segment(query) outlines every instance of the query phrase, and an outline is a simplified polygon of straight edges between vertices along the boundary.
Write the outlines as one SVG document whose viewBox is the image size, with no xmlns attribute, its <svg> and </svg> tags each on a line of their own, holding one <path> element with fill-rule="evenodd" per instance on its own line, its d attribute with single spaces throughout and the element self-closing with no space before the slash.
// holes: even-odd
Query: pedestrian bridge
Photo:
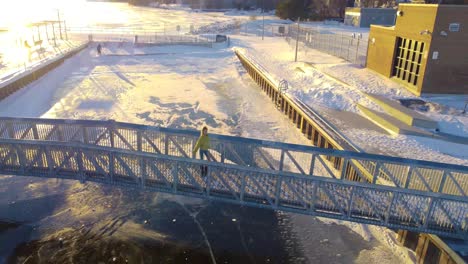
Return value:
<svg viewBox="0 0 468 264">
<path fill-rule="evenodd" d="M 211 134 L 211 161 L 201 161 L 192 157 L 192 149 L 200 132 L 105 121 L 12 118 L 0 118 L 0 174 L 90 181 L 150 191 L 163 192 L 271 209 L 389 227 L 464 239 L 468 233 L 467 219 L 468 205 L 468 167 L 463 166 L 328 149 L 243 138 Z M 200 173 L 200 166 L 208 166 L 208 176 L 202 177 Z M 349 175 L 360 181 L 350 181 Z"/>
</svg>

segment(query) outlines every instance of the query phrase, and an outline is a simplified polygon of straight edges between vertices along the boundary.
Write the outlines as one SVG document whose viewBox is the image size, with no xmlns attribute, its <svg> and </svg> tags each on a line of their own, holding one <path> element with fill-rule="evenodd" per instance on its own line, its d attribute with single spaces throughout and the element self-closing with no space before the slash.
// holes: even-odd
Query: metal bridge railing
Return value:
<svg viewBox="0 0 468 264">
<path fill-rule="evenodd" d="M 344 179 L 348 170 L 355 170 L 358 176 L 363 182 L 368 181 L 376 185 L 384 185 L 407 189 L 460 196 L 466 199 L 468 188 L 468 167 L 464 166 L 362 153 L 352 152 L 252 139 L 211 134 L 211 149 L 210 154 L 213 162 L 228 164 L 235 164 L 239 166 L 291 173 L 298 175 L 317 176 L 338 179 Z M 7 139 L 56 141 L 63 142 L 79 142 L 87 144 L 101 146 L 187 158 L 193 158 L 192 149 L 199 135 L 198 131 L 181 130 L 109 121 L 72 120 L 22 118 L 0 118 L 0 138 Z M 339 160 L 339 167 L 335 166 Z"/>
<path fill-rule="evenodd" d="M 466 213 L 468 208 L 466 199 L 454 196 L 446 197 L 436 194 L 396 188 L 311 176 L 305 176 L 284 172 L 278 173 L 271 170 L 210 162 L 180 157 L 131 151 L 113 148 L 88 145 L 82 143 L 66 142 L 54 142 L 0 139 L 0 173 L 18 175 L 79 180 L 83 182 L 89 181 L 140 189 L 220 200 L 233 203 L 344 220 L 453 237 L 465 239 L 468 233 Z M 209 166 L 208 175 L 203 178 L 200 174 L 200 166 Z"/>
<path fill-rule="evenodd" d="M 328 164 L 322 164 L 326 171 L 330 171 L 331 177 L 335 177 L 332 172 L 338 173 L 341 179 L 348 179 L 358 181 L 367 181 L 371 183 L 434 192 L 438 192 L 455 195 L 466 196 L 466 169 L 456 170 L 437 169 L 446 166 L 443 164 L 437 165 L 433 164 L 428 167 L 417 165 L 411 165 L 412 160 L 406 159 L 390 159 L 386 162 L 382 160 L 377 161 L 372 158 L 368 159 L 364 157 L 363 159 L 333 155 L 327 155 L 325 159 Z M 325 120 L 316 112 L 298 100 L 283 95 L 287 105 L 280 110 L 289 117 L 289 118 L 314 145 L 326 148 L 354 150 L 359 149 L 341 135 L 341 133 Z M 274 97 L 278 89 L 275 83 L 261 65 L 256 62 L 241 52 L 236 50 L 236 54 L 252 78 L 270 97 Z M 290 111 L 292 106 L 295 111 Z"/>
</svg>

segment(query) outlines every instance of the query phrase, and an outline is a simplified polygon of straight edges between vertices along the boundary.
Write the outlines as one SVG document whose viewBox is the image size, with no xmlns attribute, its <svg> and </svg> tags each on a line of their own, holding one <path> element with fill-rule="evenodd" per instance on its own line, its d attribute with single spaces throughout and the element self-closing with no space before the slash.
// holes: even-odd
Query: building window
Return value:
<svg viewBox="0 0 468 264">
<path fill-rule="evenodd" d="M 424 42 L 398 37 L 396 45 L 397 49 L 395 54 L 393 70 L 392 75 L 393 76 L 410 84 L 416 86 L 418 82 L 419 76 L 424 50 L 425 44 Z"/>
</svg>

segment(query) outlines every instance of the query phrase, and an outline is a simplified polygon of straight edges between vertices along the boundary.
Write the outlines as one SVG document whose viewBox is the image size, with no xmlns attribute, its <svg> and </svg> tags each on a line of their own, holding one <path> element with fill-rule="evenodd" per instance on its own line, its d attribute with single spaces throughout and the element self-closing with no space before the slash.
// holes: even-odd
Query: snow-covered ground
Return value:
<svg viewBox="0 0 468 264">
<path fill-rule="evenodd" d="M 197 129 L 203 125 L 209 126 L 211 132 L 306 144 L 305 140 L 296 129 L 290 126 L 286 118 L 277 114 L 275 108 L 250 79 L 231 50 L 223 45 L 213 48 L 182 46 L 171 46 L 135 48 L 129 43 L 125 45 L 109 44 L 104 47 L 103 56 L 97 56 L 94 47 L 85 50 L 40 80 L 0 102 L 0 115 L 92 119 L 113 119 L 121 121 L 181 128 Z M 68 228 L 85 225 L 89 232 L 97 232 L 110 226 L 116 236 L 127 239 L 164 239 L 168 234 L 152 234 L 154 229 L 142 226 L 141 221 L 116 214 L 115 210 L 129 212 L 136 210 L 140 201 L 146 203 L 150 194 L 140 194 L 135 202 L 128 202 L 128 192 L 102 187 L 107 196 L 114 197 L 116 201 L 106 198 L 102 204 L 93 209 L 94 200 L 101 200 L 100 187 L 92 184 L 82 185 L 78 183 L 32 180 L 3 177 L 5 185 L 10 186 L 7 197 L 0 201 L 18 204 L 33 198 L 47 199 L 48 195 L 24 191 L 23 188 L 40 189 L 50 185 L 51 192 L 64 197 L 59 208 L 53 210 L 46 220 L 32 221 L 44 235 L 33 232 L 32 237 L 48 245 L 51 239 L 62 235 L 75 243 L 80 243 L 75 229 L 63 230 Z M 287 237 L 283 236 L 292 245 L 285 247 L 290 257 L 267 255 L 274 262 L 302 262 L 327 261 L 367 263 L 369 259 L 378 259 L 384 263 L 391 263 L 402 260 L 410 262 L 411 258 L 407 250 L 394 244 L 394 233 L 378 227 L 366 227 L 362 225 L 318 220 L 309 217 L 278 213 L 277 218 Z M 202 201 L 158 195 L 157 202 L 146 210 L 159 210 L 159 204 L 171 201 L 190 208 L 195 207 L 212 209 L 213 205 Z M 221 230 L 221 226 L 205 227 L 206 221 L 195 216 L 192 221 L 202 221 L 191 232 L 204 232 L 216 260 L 220 247 L 210 244 Z M 11 203 L 8 210 L 0 210 L 1 218 L 19 221 L 26 221 L 23 214 L 14 214 Z M 245 215 L 238 213 L 226 213 L 226 219 L 235 218 L 245 228 L 250 225 Z M 253 232 L 249 247 L 257 245 L 257 236 Z M 247 251 L 246 255 L 253 255 L 256 260 L 260 252 Z M 178 219 L 174 214 L 169 214 L 169 220 Z M 350 231 L 347 227 L 361 234 L 362 238 Z M 76 199 L 80 199 L 81 207 L 76 207 Z M 136 54 L 156 54 L 145 56 L 132 56 Z M 86 196 L 95 198 L 91 199 L 75 198 Z M 47 223 L 48 231 L 41 228 Z M 172 232 L 155 228 L 160 232 Z M 373 235 L 384 232 L 385 236 Z M 93 224 L 89 224 L 89 219 L 93 219 Z M 163 221 L 152 218 L 151 221 Z M 138 234 L 129 233 L 128 229 Z"/>
<path fill-rule="evenodd" d="M 380 108 L 363 93 L 379 94 L 391 99 L 410 98 L 417 98 L 403 87 L 364 68 L 360 68 L 341 59 L 318 51 L 310 50 L 306 52 L 300 52 L 298 62 L 294 62 L 294 50 L 286 41 L 276 38 L 268 38 L 265 42 L 257 37 L 245 36 L 232 36 L 233 43 L 237 46 L 247 55 L 258 63 L 278 82 L 283 79 L 289 81 L 289 88 L 288 93 L 304 102 L 325 116 L 349 139 L 365 151 L 376 153 L 464 165 L 468 165 L 468 145 L 452 143 L 436 139 L 402 135 L 392 136 L 377 130 L 353 126 L 346 118 L 351 114 L 362 116 L 357 107 L 358 103 L 373 109 Z M 468 115 L 462 113 L 464 103 L 468 98 L 462 95 L 424 96 L 423 98 L 429 102 L 429 111 L 420 113 L 438 121 L 441 132 L 468 137 Z M 340 78 L 343 82 L 338 81 L 329 76 Z"/>
<path fill-rule="evenodd" d="M 211 132 L 302 144 L 310 144 L 275 108 L 248 76 L 235 56 L 231 47 L 240 48 L 264 66 L 275 79 L 287 79 L 291 85 L 289 92 L 339 124 L 339 116 L 326 115 L 339 110 L 359 114 L 355 102 L 376 108 L 361 94 L 364 90 L 395 97 L 413 97 L 403 89 L 363 69 L 356 68 L 334 57 L 317 52 L 300 55 L 300 63 L 292 63 L 293 52 L 284 39 L 268 37 L 261 41 L 262 21 L 249 14 L 229 13 L 205 13 L 180 10 L 153 9 L 106 3 L 86 3 L 90 15 L 72 26 L 97 25 L 115 27 L 134 27 L 153 30 L 176 25 L 195 22 L 200 25 L 208 25 L 202 33 L 215 33 L 219 29 L 232 30 L 232 47 L 223 44 L 210 48 L 187 46 L 134 47 L 131 43 L 104 45 L 103 56 L 96 56 L 95 46 L 85 50 L 42 78 L 0 102 L 0 115 L 7 116 L 107 119 L 152 125 L 196 129 L 206 124 Z M 240 207 L 160 194 L 138 193 L 92 184 L 83 184 L 67 181 L 1 176 L 0 221 L 11 221 L 15 227 L 0 225 L 0 244 L 9 246 L 0 248 L 0 261 L 12 252 L 21 258 L 42 259 L 48 255 L 55 263 L 70 257 L 94 261 L 117 258 L 138 261 L 139 254 L 159 261 L 151 252 L 170 251 L 165 257 L 175 256 L 192 263 L 198 262 L 305 263 L 327 262 L 340 263 L 381 263 L 414 262 L 414 253 L 397 245 L 394 232 L 378 227 Z M 357 128 L 341 131 L 361 147 L 392 154 L 467 165 L 466 147 L 462 145 L 451 146 L 432 139 L 402 136 L 394 137 Z M 458 110 L 458 97 L 431 98 L 438 103 L 453 101 L 444 111 L 432 110 L 426 114 L 440 121 L 447 120 L 447 131 L 466 133 L 466 116 L 448 114 Z M 344 75 L 353 88 L 336 82 L 320 72 Z M 245 22 L 239 31 L 227 27 L 239 21 Z M 282 23 L 278 19 L 268 18 L 267 23 Z M 64 239 L 65 248 L 57 246 L 60 238 Z M 20 244 L 32 240 L 32 245 Z M 308 67 L 311 62 L 316 68 Z M 107 15 L 99 16 L 105 10 Z"/>
</svg>

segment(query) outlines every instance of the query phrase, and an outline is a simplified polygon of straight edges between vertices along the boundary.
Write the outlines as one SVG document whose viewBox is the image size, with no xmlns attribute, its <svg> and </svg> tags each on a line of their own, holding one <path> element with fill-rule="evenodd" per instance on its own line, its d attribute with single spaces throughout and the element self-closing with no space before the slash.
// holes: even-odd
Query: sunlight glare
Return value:
<svg viewBox="0 0 468 264">
<path fill-rule="evenodd" d="M 56 0 L 43 0 L 39 1 L 35 0 L 23 0 L 21 1 L 9 1 L 5 3 L 2 3 L 2 7 L 0 10 L 0 27 L 12 28 L 13 27 L 24 26 L 30 23 L 42 20 L 49 20 L 56 19 L 57 10 L 62 10 L 64 9 L 71 10 L 76 7 L 84 4 L 87 0 L 68 0 L 64 1 Z"/>
</svg>

